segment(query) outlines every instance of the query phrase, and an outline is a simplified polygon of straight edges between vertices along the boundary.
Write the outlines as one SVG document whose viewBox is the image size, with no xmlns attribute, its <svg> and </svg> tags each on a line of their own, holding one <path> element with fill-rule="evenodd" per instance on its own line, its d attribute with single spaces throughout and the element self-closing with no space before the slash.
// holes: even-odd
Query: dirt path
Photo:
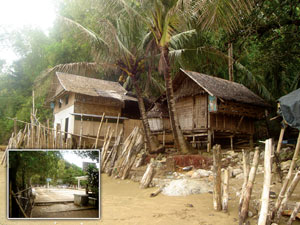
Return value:
<svg viewBox="0 0 300 225">
<path fill-rule="evenodd" d="M 49 189 L 41 187 L 35 187 L 36 194 L 36 198 L 35 201 L 38 202 L 57 201 L 67 201 L 74 200 L 74 194 L 85 194 L 85 190 L 64 189 L 54 188 L 49 188 Z"/>
</svg>

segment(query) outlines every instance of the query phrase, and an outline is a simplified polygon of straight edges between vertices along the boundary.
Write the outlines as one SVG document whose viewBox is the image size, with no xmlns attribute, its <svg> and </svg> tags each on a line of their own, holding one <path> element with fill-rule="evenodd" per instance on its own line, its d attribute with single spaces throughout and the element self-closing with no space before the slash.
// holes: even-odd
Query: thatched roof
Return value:
<svg viewBox="0 0 300 225">
<path fill-rule="evenodd" d="M 56 75 L 59 82 L 62 88 L 58 88 L 55 94 L 56 97 L 58 95 L 63 91 L 71 92 L 91 96 L 109 98 L 117 99 L 122 101 L 126 100 L 137 101 L 137 99 L 133 97 L 126 95 L 127 91 L 117 82 L 110 81 L 91 78 L 70 74 L 58 72 L 57 71 Z"/>
<path fill-rule="evenodd" d="M 232 101 L 260 106 L 266 107 L 270 106 L 261 98 L 255 94 L 242 84 L 215 77 L 199 73 L 181 69 L 181 72 L 174 78 L 174 82 L 176 82 L 176 79 L 180 79 L 183 74 L 187 76 L 191 79 L 209 94 L 218 98 L 222 100 Z"/>
</svg>

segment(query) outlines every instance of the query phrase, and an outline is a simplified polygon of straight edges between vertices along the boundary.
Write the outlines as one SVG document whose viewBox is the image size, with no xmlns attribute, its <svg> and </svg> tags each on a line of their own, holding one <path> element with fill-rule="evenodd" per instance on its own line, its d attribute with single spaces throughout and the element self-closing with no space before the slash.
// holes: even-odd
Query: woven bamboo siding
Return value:
<svg viewBox="0 0 300 225">
<path fill-rule="evenodd" d="M 253 119 L 245 117 L 243 119 L 238 128 L 238 125 L 241 118 L 242 117 L 237 116 L 229 115 L 218 113 L 212 113 L 210 114 L 211 122 L 211 127 L 213 130 L 230 132 L 235 133 L 240 133 L 253 134 L 254 132 L 254 123 Z"/>
<path fill-rule="evenodd" d="M 148 120 L 150 128 L 151 131 L 155 131 L 154 132 L 163 130 L 163 120 L 160 118 L 152 118 L 148 119 Z"/>
<path fill-rule="evenodd" d="M 194 128 L 196 129 L 200 129 L 207 128 L 207 95 L 199 95 L 194 97 L 194 103 L 193 114 Z"/>
<path fill-rule="evenodd" d="M 180 126 L 182 130 L 192 130 L 193 128 L 193 103 L 194 105 L 193 97 L 186 97 L 184 98 L 180 98 L 176 103 L 176 108 Z"/>
<path fill-rule="evenodd" d="M 75 102 L 75 105 L 74 112 L 77 113 L 87 114 L 102 115 L 104 111 L 106 115 L 113 116 L 118 116 L 119 113 L 121 113 L 121 109 L 120 107 L 108 106 L 93 104 L 83 103 L 79 102 Z"/>
<path fill-rule="evenodd" d="M 100 123 L 99 121 L 86 121 L 86 120 L 82 122 L 83 124 L 83 135 L 87 136 L 96 137 L 97 135 L 98 128 Z M 100 138 L 105 137 L 107 128 L 109 126 L 111 126 L 111 129 L 115 130 L 116 126 L 116 123 L 107 123 L 107 127 L 104 123 L 100 133 Z M 75 120 L 74 134 L 75 134 L 79 135 L 80 133 L 81 121 L 79 120 Z M 123 124 L 119 124 L 118 127 L 118 131 L 119 131 L 123 128 Z M 115 132 L 113 136 L 114 138 L 115 136 Z"/>
</svg>

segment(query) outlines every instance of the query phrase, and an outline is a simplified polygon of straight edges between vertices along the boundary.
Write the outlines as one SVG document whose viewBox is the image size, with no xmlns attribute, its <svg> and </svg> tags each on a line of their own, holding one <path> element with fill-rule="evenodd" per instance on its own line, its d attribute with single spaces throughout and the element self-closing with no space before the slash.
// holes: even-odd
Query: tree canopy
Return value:
<svg viewBox="0 0 300 225">
<path fill-rule="evenodd" d="M 78 62 L 97 63 L 97 72 L 93 72 L 95 77 L 117 81 L 123 75 L 122 81 L 129 74 L 125 72 L 135 64 L 129 60 L 143 61 L 139 64 L 138 83 L 142 91 L 141 95 L 146 96 L 153 100 L 164 90 L 163 76 L 159 75 L 161 54 L 151 40 L 155 39 L 158 46 L 167 46 L 169 52 L 171 77 L 175 75 L 180 67 L 228 79 L 227 53 L 228 49 L 228 43 L 232 43 L 233 49 L 234 73 L 235 81 L 243 84 L 272 104 L 280 97 L 300 87 L 300 54 L 299 50 L 300 36 L 300 2 L 295 0 L 239 1 L 234 0 L 218 1 L 199 1 L 195 0 L 183 1 L 116 0 L 112 1 L 100 0 L 62 0 L 57 4 L 58 18 L 53 26 L 46 35 L 42 30 L 32 27 L 25 27 L 21 30 L 8 32 L 2 28 L 0 35 L 0 46 L 4 47 L 8 45 L 13 48 L 19 57 L 8 69 L 5 63 L 5 59 L 0 59 L 0 143 L 6 144 L 13 129 L 13 121 L 6 118 L 15 117 L 28 122 L 30 117 L 32 88 L 38 88 L 42 90 L 36 97 L 36 106 L 41 122 L 51 119 L 51 110 L 44 105 L 45 94 L 47 85 L 38 87 L 34 86 L 34 82 L 45 74 L 44 72 L 59 65 Z M 91 31 L 90 36 L 96 35 L 93 41 L 73 26 L 68 26 L 62 17 L 80 24 L 87 31 Z M 125 83 L 130 90 L 135 91 L 130 80 Z M 120 66 L 113 69 L 107 64 L 117 64 Z M 182 36 L 177 35 L 183 31 L 192 31 Z M 169 13 L 163 14 L 165 9 L 172 9 Z M 178 11 L 172 11 L 176 3 Z M 129 22 L 132 17 L 134 22 Z"/>
</svg>

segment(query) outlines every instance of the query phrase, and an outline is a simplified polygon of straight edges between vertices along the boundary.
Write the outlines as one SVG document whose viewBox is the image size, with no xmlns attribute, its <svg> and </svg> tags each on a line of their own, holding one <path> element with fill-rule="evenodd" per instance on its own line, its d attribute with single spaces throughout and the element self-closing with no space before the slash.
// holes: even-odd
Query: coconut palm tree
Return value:
<svg viewBox="0 0 300 225">
<path fill-rule="evenodd" d="M 187 153 L 189 149 L 187 144 L 180 129 L 175 106 L 170 69 L 169 48 L 172 41 L 178 42 L 196 31 L 194 29 L 190 30 L 188 25 L 191 20 L 197 21 L 200 26 L 201 30 L 216 30 L 221 28 L 230 34 L 239 27 L 241 18 L 251 12 L 253 5 L 253 0 L 205 0 L 201 1 L 185 0 L 187 1 L 179 0 L 145 0 L 137 1 L 139 8 L 138 10 L 131 8 L 125 0 L 120 0 L 126 8 L 131 9 L 132 12 L 139 15 L 140 19 L 144 22 L 154 37 L 161 54 L 159 65 L 159 70 L 163 73 L 166 87 L 166 93 L 168 104 L 170 120 L 175 142 L 177 146 L 183 153 Z"/>
<path fill-rule="evenodd" d="M 141 90 L 139 81 L 142 75 L 145 74 L 149 52 L 147 52 L 147 45 L 151 45 L 151 40 L 145 38 L 147 33 L 144 24 L 138 19 L 136 15 L 131 15 L 125 12 L 119 13 L 119 9 L 116 4 L 112 4 L 113 1 L 103 1 L 99 10 L 107 11 L 101 15 L 109 15 L 100 19 L 101 30 L 99 28 L 97 33 L 75 21 L 64 17 L 61 18 L 68 28 L 76 29 L 79 33 L 79 41 L 90 42 L 93 50 L 94 63 L 75 63 L 64 65 L 59 65 L 47 72 L 47 73 L 55 71 L 65 71 L 63 72 L 73 71 L 77 69 L 83 71 L 95 71 L 100 67 L 103 69 L 112 71 L 115 73 L 121 73 L 119 81 L 126 81 L 126 76 L 131 80 L 137 96 L 140 113 L 147 142 L 150 152 L 155 151 L 159 146 L 158 142 L 154 135 L 150 132 L 150 128 L 146 114 L 146 111 L 143 99 L 143 91 Z M 107 14 L 108 6 L 111 11 Z"/>
</svg>

